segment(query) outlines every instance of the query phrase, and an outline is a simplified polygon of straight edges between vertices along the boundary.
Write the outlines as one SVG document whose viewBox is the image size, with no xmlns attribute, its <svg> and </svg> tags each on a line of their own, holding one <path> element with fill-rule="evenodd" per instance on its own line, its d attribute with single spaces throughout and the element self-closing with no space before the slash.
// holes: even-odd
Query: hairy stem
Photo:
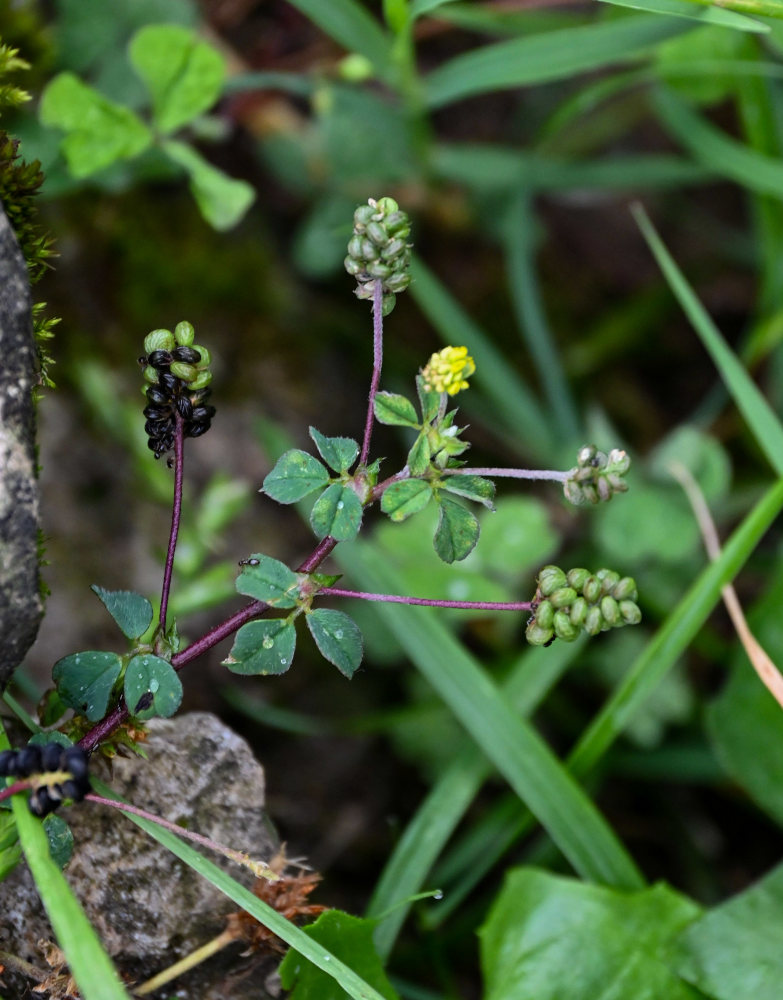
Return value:
<svg viewBox="0 0 783 1000">
<path fill-rule="evenodd" d="M 368 461 L 372 431 L 374 422 L 374 402 L 380 380 L 383 356 L 383 317 L 382 313 L 383 293 L 381 282 L 376 280 L 373 297 L 373 369 L 370 386 L 368 408 L 362 447 L 359 460 L 359 465 L 365 465 Z"/>
<path fill-rule="evenodd" d="M 487 610 L 530 611 L 532 602 L 503 602 L 469 601 L 430 599 L 412 597 L 401 595 L 393 595 L 354 591 L 331 587 L 323 587 L 317 592 L 321 595 L 354 598 L 380 602 L 395 603 L 444 608 Z"/>
<path fill-rule="evenodd" d="M 570 471 L 513 469 L 488 467 L 484 468 L 461 467 L 452 469 L 443 469 L 443 475 L 474 475 L 501 478 L 514 478 L 530 480 L 542 480 L 564 482 L 570 477 Z"/>
<path fill-rule="evenodd" d="M 181 516 L 183 479 L 184 447 L 184 421 L 177 411 L 175 417 L 175 427 L 174 444 L 175 454 L 174 477 L 174 490 L 171 525 L 162 587 L 160 612 L 159 621 L 161 630 L 165 635 L 167 611 L 175 553 Z"/>
</svg>

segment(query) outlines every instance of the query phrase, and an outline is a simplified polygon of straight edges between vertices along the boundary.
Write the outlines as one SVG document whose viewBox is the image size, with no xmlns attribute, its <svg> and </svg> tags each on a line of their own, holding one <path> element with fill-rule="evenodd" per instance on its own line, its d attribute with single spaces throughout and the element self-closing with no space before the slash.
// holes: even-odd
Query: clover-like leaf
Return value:
<svg viewBox="0 0 783 1000">
<path fill-rule="evenodd" d="M 222 662 L 234 673 L 245 675 L 258 675 L 281 674 L 288 670 L 293 659 L 296 642 L 296 632 L 293 624 L 283 619 L 253 621 L 243 626 L 238 632 L 229 656 Z"/>
<path fill-rule="evenodd" d="M 86 651 L 67 656 L 57 661 L 53 668 L 52 676 L 62 700 L 69 706 L 85 716 L 90 721 L 97 721 L 105 715 L 112 689 L 120 674 L 122 666 L 122 660 L 116 653 L 100 651 Z"/>
<path fill-rule="evenodd" d="M 240 593 L 273 606 L 284 608 L 296 607 L 299 579 L 295 573 L 280 561 L 259 553 L 254 555 L 246 562 L 236 581 L 236 589 Z"/>
<path fill-rule="evenodd" d="M 417 428 L 419 423 L 414 405 L 404 396 L 387 392 L 380 392 L 375 395 L 374 406 L 375 417 L 380 423 L 395 426 L 405 426 Z"/>
<path fill-rule="evenodd" d="M 426 390 L 421 375 L 416 376 L 416 385 L 422 413 L 423 422 L 428 423 L 435 419 L 439 411 L 441 403 L 441 393 L 433 390 Z"/>
<path fill-rule="evenodd" d="M 173 715 L 179 707 L 182 699 L 182 685 L 173 667 L 166 660 L 151 654 L 140 654 L 133 657 L 128 665 L 124 679 L 124 689 L 125 701 L 132 716 L 144 720 L 157 716 L 167 718 Z"/>
<path fill-rule="evenodd" d="M 129 46 L 130 61 L 151 92 L 155 123 L 160 133 L 169 134 L 209 109 L 219 97 L 226 72 L 224 59 L 216 49 L 206 43 L 185 26 L 171 24 L 150 24 L 135 32 Z"/>
<path fill-rule="evenodd" d="M 78 178 L 86 177 L 120 160 L 135 157 L 151 144 L 152 134 L 145 124 L 129 109 L 108 99 L 71 73 L 61 73 L 56 76 L 44 90 L 40 106 L 40 116 L 42 124 L 64 130 L 67 134 L 60 144 L 71 174 Z"/>
<path fill-rule="evenodd" d="M 361 663 L 363 652 L 363 641 L 361 632 L 355 622 L 345 613 L 331 609 L 318 608 L 308 612 L 306 619 L 309 630 L 321 654 L 347 677 L 351 677 Z"/>
<path fill-rule="evenodd" d="M 296 502 L 313 492 L 324 487 L 331 479 L 325 466 L 310 454 L 297 448 L 286 452 L 280 457 L 273 468 L 264 479 L 263 490 L 271 499 L 283 504 L 288 504 Z"/>
<path fill-rule="evenodd" d="M 321 539 L 329 535 L 339 541 L 351 540 L 356 536 L 361 525 L 363 510 L 361 502 L 350 486 L 338 483 L 334 483 L 325 490 L 316 502 L 312 510 L 310 520 L 316 536 Z"/>
<path fill-rule="evenodd" d="M 91 590 L 97 595 L 125 636 L 130 639 L 137 639 L 145 633 L 152 622 L 153 614 L 152 606 L 146 598 L 139 594 L 129 591 L 113 591 L 105 589 L 97 585 L 92 585 Z"/>
<path fill-rule="evenodd" d="M 426 472 L 431 460 L 431 450 L 428 437 L 426 433 L 422 432 L 418 437 L 409 452 L 407 458 L 407 465 L 412 477 L 421 476 Z"/>
<path fill-rule="evenodd" d="M 190 189 L 204 219 L 215 229 L 222 232 L 231 228 L 239 222 L 255 199 L 255 189 L 245 181 L 232 178 L 206 161 L 193 147 L 179 141 L 169 140 L 161 144 L 168 157 L 185 169 L 190 178 Z"/>
<path fill-rule="evenodd" d="M 431 485 L 427 481 L 420 479 L 409 479 L 392 484 L 384 490 L 381 500 L 381 509 L 393 522 L 400 522 L 424 509 L 430 501 L 433 494 Z"/>
<path fill-rule="evenodd" d="M 310 435 L 316 445 L 321 456 L 330 468 L 339 473 L 347 472 L 353 464 L 359 452 L 359 445 L 354 439 L 345 437 L 327 437 L 320 433 L 316 428 L 311 426 L 309 430 Z"/>
<path fill-rule="evenodd" d="M 440 511 L 439 521 L 434 538 L 434 547 L 437 554 L 445 563 L 463 560 L 474 548 L 479 536 L 479 523 L 472 513 L 453 500 L 439 497 Z"/>
<path fill-rule="evenodd" d="M 495 485 L 491 480 L 475 475 L 457 475 L 444 476 L 439 484 L 442 489 L 456 495 L 481 503 L 490 510 L 495 510 L 493 502 L 495 494 Z"/>
</svg>

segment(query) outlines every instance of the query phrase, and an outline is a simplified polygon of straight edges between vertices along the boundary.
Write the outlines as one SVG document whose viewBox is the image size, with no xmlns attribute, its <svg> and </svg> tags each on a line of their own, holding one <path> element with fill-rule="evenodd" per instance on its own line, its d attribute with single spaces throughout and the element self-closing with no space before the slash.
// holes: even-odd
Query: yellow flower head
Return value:
<svg viewBox="0 0 783 1000">
<path fill-rule="evenodd" d="M 466 346 L 456 347 L 449 346 L 431 356 L 427 364 L 421 371 L 424 387 L 428 391 L 445 392 L 452 396 L 468 387 L 468 378 L 475 373 L 476 368 L 474 360 L 468 355 Z"/>
</svg>

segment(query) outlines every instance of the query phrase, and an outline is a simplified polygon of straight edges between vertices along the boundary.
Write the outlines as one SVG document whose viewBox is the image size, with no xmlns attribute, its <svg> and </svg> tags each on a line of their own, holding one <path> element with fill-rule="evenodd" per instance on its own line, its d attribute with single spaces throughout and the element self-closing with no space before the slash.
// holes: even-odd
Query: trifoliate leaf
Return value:
<svg viewBox="0 0 783 1000">
<path fill-rule="evenodd" d="M 219 97 L 226 71 L 224 60 L 220 53 L 185 27 L 171 24 L 146 25 L 134 34 L 129 47 L 130 60 L 152 95 L 155 124 L 160 133 L 169 134 L 209 109 Z"/>
<path fill-rule="evenodd" d="M 414 405 L 404 396 L 387 392 L 380 392 L 375 395 L 374 406 L 374 413 L 377 420 L 384 425 L 418 427 L 419 423 Z"/>
<path fill-rule="evenodd" d="M 146 598 L 139 594 L 128 591 L 113 591 L 107 590 L 97 585 L 92 585 L 91 589 L 99 598 L 126 637 L 130 639 L 137 639 L 145 633 L 152 622 L 153 614 L 152 606 Z"/>
<path fill-rule="evenodd" d="M 317 500 L 311 512 L 310 521 L 316 536 L 321 539 L 329 535 L 339 541 L 351 540 L 356 536 L 361 525 L 363 510 L 361 502 L 351 487 L 336 482 L 328 487 Z"/>
<path fill-rule="evenodd" d="M 493 499 L 495 495 L 495 484 L 490 480 L 474 475 L 452 475 L 443 477 L 439 484 L 441 489 L 477 502 L 481 503 L 490 510 L 494 510 Z"/>
<path fill-rule="evenodd" d="M 64 130 L 67 134 L 62 141 L 61 146 L 71 174 L 79 178 L 86 177 L 120 160 L 135 157 L 148 147 L 152 140 L 152 132 L 130 109 L 111 101 L 70 73 L 61 73 L 56 76 L 44 90 L 40 106 L 40 119 L 43 124 Z"/>
<path fill-rule="evenodd" d="M 332 663 L 349 679 L 361 663 L 363 652 L 362 634 L 355 622 L 347 615 L 337 610 L 319 608 L 307 613 L 306 622 L 319 650 L 326 660 Z"/>
<path fill-rule="evenodd" d="M 316 445 L 321 456 L 330 468 L 339 473 L 347 472 L 353 464 L 359 453 L 359 445 L 355 440 L 345 437 L 327 437 L 323 435 L 315 428 L 311 426 L 309 430 L 310 435 Z"/>
<path fill-rule="evenodd" d="M 284 453 L 263 481 L 263 491 L 271 498 L 282 504 L 288 504 L 296 502 L 313 492 L 324 487 L 330 479 L 327 469 L 316 459 L 308 453 L 298 449 L 294 449 Z"/>
<path fill-rule="evenodd" d="M 93 651 L 86 651 L 61 658 L 54 666 L 52 676 L 62 700 L 69 706 L 85 716 L 90 721 L 97 721 L 105 715 L 112 689 L 119 676 L 122 666 L 122 662 L 119 656 L 113 652 Z"/>
<path fill-rule="evenodd" d="M 124 689 L 125 701 L 132 716 L 144 720 L 157 716 L 167 718 L 173 715 L 179 707 L 182 699 L 182 685 L 173 667 L 166 660 L 151 654 L 141 654 L 133 657 L 128 665 L 124 679 Z"/>
<path fill-rule="evenodd" d="M 298 596 L 299 579 L 296 574 L 280 561 L 259 553 L 254 555 L 247 561 L 237 579 L 236 588 L 238 592 L 277 607 L 286 608 L 295 607 Z"/>
<path fill-rule="evenodd" d="M 239 630 L 229 656 L 223 663 L 234 673 L 245 675 L 258 675 L 281 674 L 288 670 L 293 659 L 296 642 L 296 632 L 293 624 L 282 619 L 253 621 L 245 625 Z"/>
<path fill-rule="evenodd" d="M 431 458 L 431 450 L 428 438 L 426 432 L 422 432 L 418 437 L 410 451 L 407 457 L 407 465 L 411 476 L 421 476 L 425 473 L 429 466 Z"/>
<path fill-rule="evenodd" d="M 391 521 L 400 522 L 424 509 L 432 498 L 432 489 L 429 483 L 420 479 L 409 479 L 389 485 L 384 492 L 381 499 L 381 510 L 389 516 Z"/>
<path fill-rule="evenodd" d="M 479 536 L 479 523 L 472 513 L 454 501 L 440 496 L 440 516 L 434 539 L 435 551 L 444 562 L 450 563 L 464 559 L 474 548 Z"/>
</svg>

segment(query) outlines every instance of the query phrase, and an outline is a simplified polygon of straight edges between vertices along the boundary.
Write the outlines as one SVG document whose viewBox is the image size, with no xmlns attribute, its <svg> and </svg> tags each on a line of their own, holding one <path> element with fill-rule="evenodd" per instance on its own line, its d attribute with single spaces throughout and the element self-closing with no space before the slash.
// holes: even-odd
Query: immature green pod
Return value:
<svg viewBox="0 0 783 1000">
<path fill-rule="evenodd" d="M 585 598 L 589 604 L 596 604 L 602 595 L 602 588 L 601 581 L 595 576 L 590 576 L 583 585 L 582 592 Z"/>
<path fill-rule="evenodd" d="M 197 376 L 198 372 L 195 366 L 184 362 L 172 362 L 170 366 L 171 375 L 172 374 L 189 384 L 193 382 Z"/>
<path fill-rule="evenodd" d="M 188 385 L 188 389 L 191 391 L 199 390 L 207 387 L 211 382 L 213 377 L 211 371 L 207 370 L 198 371 L 196 376 Z"/>
<path fill-rule="evenodd" d="M 571 587 L 566 587 L 559 588 L 549 595 L 549 599 L 555 609 L 561 609 L 569 607 L 577 597 L 576 591 Z"/>
<path fill-rule="evenodd" d="M 386 227 L 377 222 L 372 221 L 367 224 L 366 230 L 367 235 L 371 241 L 380 247 L 384 247 L 389 243 L 390 239 Z"/>
<path fill-rule="evenodd" d="M 543 628 L 536 623 L 534 619 L 526 626 L 526 641 L 530 644 L 536 646 L 542 646 L 547 644 L 554 638 L 554 631 L 550 628 Z"/>
<path fill-rule="evenodd" d="M 601 581 L 603 594 L 610 594 L 613 592 L 613 588 L 619 583 L 620 579 L 619 573 L 608 569 L 601 569 L 597 571 L 596 575 Z"/>
<path fill-rule="evenodd" d="M 174 335 L 178 346 L 191 346 L 195 338 L 195 331 L 193 325 L 186 321 L 181 321 L 175 326 Z"/>
<path fill-rule="evenodd" d="M 553 565 L 547 565 L 539 572 L 538 579 L 538 589 L 544 597 L 548 596 L 556 590 L 566 585 L 567 581 L 566 575 L 560 567 Z"/>
<path fill-rule="evenodd" d="M 574 588 L 579 593 L 581 593 L 586 582 L 590 577 L 590 573 L 587 569 L 581 568 L 572 568 L 567 575 L 567 582 L 569 586 Z"/>
<path fill-rule="evenodd" d="M 599 605 L 594 605 L 589 608 L 583 624 L 583 628 L 588 634 L 592 636 L 596 635 L 602 631 L 604 626 L 604 622 Z"/>
<path fill-rule="evenodd" d="M 158 377 L 158 373 L 156 369 L 151 366 L 145 366 L 143 373 L 143 377 L 145 381 L 149 383 L 154 385 L 157 381 Z M 146 388 L 144 391 L 146 392 Z"/>
<path fill-rule="evenodd" d="M 588 604 L 584 597 L 578 596 L 571 606 L 569 614 L 571 623 L 577 627 L 581 627 L 586 619 L 589 608 Z"/>
<path fill-rule="evenodd" d="M 543 600 L 537 607 L 535 611 L 535 622 L 542 628 L 551 630 L 554 617 L 555 609 L 549 600 Z"/>
<path fill-rule="evenodd" d="M 169 351 L 173 350 L 176 344 L 174 336 L 169 330 L 163 329 L 157 329 L 150 332 L 144 339 L 144 348 L 145 354 L 149 354 L 156 350 Z"/>
<path fill-rule="evenodd" d="M 199 370 L 206 368 L 211 364 L 211 355 L 208 349 L 200 345 L 193 344 L 191 349 L 198 351 L 200 355 L 200 359 L 197 365 Z"/>
<path fill-rule="evenodd" d="M 578 637 L 581 631 L 579 627 L 572 624 L 568 614 L 564 611 L 556 611 L 554 618 L 554 630 L 556 635 L 561 639 L 567 642 L 575 641 Z"/>
<path fill-rule="evenodd" d="M 637 590 L 635 580 L 630 577 L 623 577 L 612 589 L 611 594 L 616 600 L 621 601 L 627 599 L 634 601 L 637 596 Z"/>
<path fill-rule="evenodd" d="M 621 600 L 619 603 L 619 610 L 624 623 L 630 625 L 635 625 L 641 623 L 642 615 L 640 609 L 633 600 Z"/>
<path fill-rule="evenodd" d="M 601 613 L 607 625 L 614 627 L 622 623 L 620 611 L 618 603 L 612 596 L 604 596 L 601 600 L 600 605 Z"/>
</svg>

